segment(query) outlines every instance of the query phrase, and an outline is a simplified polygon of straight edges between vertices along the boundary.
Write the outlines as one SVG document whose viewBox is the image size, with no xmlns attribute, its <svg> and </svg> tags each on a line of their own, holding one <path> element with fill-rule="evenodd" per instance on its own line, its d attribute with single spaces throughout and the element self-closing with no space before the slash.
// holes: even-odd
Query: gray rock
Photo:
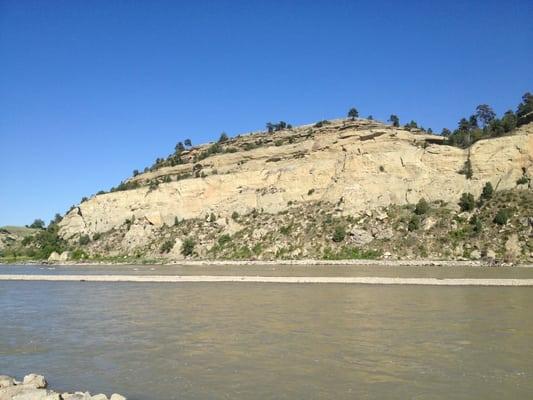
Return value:
<svg viewBox="0 0 533 400">
<path fill-rule="evenodd" d="M 0 388 L 11 387 L 9 386 L 14 386 L 15 384 L 14 378 L 11 377 L 6 375 L 0 375 Z"/>
<path fill-rule="evenodd" d="M 470 258 L 474 260 L 479 260 L 481 257 L 481 252 L 479 250 L 475 249 L 470 253 Z"/>
<path fill-rule="evenodd" d="M 356 245 L 361 246 L 369 243 L 373 240 L 373 236 L 368 232 L 367 231 L 362 229 L 355 228 L 350 231 L 349 236 L 350 234 L 350 241 Z"/>
<path fill-rule="evenodd" d="M 26 375 L 23 380 L 23 385 L 25 385 L 29 387 L 33 387 L 37 389 L 43 388 L 47 388 L 47 383 L 44 377 L 45 376 L 35 374 L 31 373 L 33 374 Z"/>
</svg>

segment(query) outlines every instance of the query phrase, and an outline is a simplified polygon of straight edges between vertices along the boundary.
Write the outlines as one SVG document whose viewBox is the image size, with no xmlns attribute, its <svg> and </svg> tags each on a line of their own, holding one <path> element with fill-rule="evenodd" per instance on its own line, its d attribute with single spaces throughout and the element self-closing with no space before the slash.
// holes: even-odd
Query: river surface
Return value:
<svg viewBox="0 0 533 400">
<path fill-rule="evenodd" d="M 124 394 L 131 400 L 207 399 L 530 399 L 533 391 L 533 287 L 457 287 L 312 284 L 200 283 L 171 283 L 26 282 L 4 281 L 0 283 L 0 374 L 21 376 L 32 371 L 47 376 L 52 388 Z M 504 269 L 432 267 L 290 267 L 286 266 L 272 267 L 94 267 L 0 266 L 0 273 L 75 274 L 130 273 L 211 275 L 216 273 L 233 275 L 346 276 L 452 277 L 532 278 L 533 269 Z"/>
</svg>

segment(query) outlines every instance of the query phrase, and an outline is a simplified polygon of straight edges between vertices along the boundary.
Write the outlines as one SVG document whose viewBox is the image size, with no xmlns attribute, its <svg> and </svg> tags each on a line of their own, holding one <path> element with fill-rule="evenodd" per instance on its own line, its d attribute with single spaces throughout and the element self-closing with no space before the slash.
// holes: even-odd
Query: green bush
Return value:
<svg viewBox="0 0 533 400">
<path fill-rule="evenodd" d="M 89 244 L 90 240 L 90 237 L 87 235 L 81 235 L 79 239 L 79 245 L 85 245 Z"/>
<path fill-rule="evenodd" d="M 412 216 L 408 224 L 408 229 L 410 232 L 418 230 L 420 227 L 420 225 L 421 221 L 419 216 L 415 214 L 415 215 Z"/>
<path fill-rule="evenodd" d="M 516 182 L 517 185 L 528 184 L 529 182 L 528 178 L 525 176 L 523 176 L 519 178 Z"/>
<path fill-rule="evenodd" d="M 489 182 L 488 182 L 484 185 L 480 198 L 483 200 L 488 200 L 491 198 L 492 198 L 494 190 L 492 184 Z"/>
<path fill-rule="evenodd" d="M 222 234 L 218 239 L 218 244 L 221 246 L 223 246 L 231 241 L 231 236 L 228 234 Z"/>
<path fill-rule="evenodd" d="M 415 214 L 420 215 L 426 214 L 429 210 L 429 205 L 427 201 L 423 198 L 421 198 L 416 205 L 414 210 Z"/>
<path fill-rule="evenodd" d="M 475 207 L 475 201 L 474 196 L 470 193 L 463 193 L 460 199 L 459 204 L 461 211 L 472 211 Z"/>
<path fill-rule="evenodd" d="M 346 233 L 345 228 L 341 225 L 337 225 L 334 230 L 332 238 L 334 242 L 341 242 L 345 239 Z"/>
<path fill-rule="evenodd" d="M 493 222 L 499 225 L 504 225 L 508 222 L 511 213 L 509 209 L 499 209 L 493 220 Z"/>
<path fill-rule="evenodd" d="M 161 253 L 169 253 L 173 247 L 174 245 L 174 241 L 170 240 L 166 240 L 161 246 L 160 249 Z"/>
<path fill-rule="evenodd" d="M 236 211 L 234 211 L 231 216 L 231 217 L 233 220 L 237 220 L 239 217 L 239 213 Z"/>
<path fill-rule="evenodd" d="M 193 254 L 195 245 L 196 245 L 195 241 L 191 238 L 190 239 L 189 237 L 184 240 L 182 245 L 181 252 L 184 256 L 189 256 Z"/>
<path fill-rule="evenodd" d="M 100 239 L 101 237 L 101 233 L 98 232 L 94 234 L 93 237 L 93 241 L 96 241 Z"/>
</svg>

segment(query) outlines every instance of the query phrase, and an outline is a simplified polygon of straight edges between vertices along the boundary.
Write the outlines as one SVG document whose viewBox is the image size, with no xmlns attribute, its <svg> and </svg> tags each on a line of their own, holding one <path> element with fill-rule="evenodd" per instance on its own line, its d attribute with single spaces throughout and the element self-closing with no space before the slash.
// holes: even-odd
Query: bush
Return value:
<svg viewBox="0 0 533 400">
<path fill-rule="evenodd" d="M 234 211 L 231 216 L 231 217 L 233 220 L 237 220 L 239 217 L 239 213 L 236 211 Z"/>
<path fill-rule="evenodd" d="M 493 222 L 499 225 L 505 225 L 508 221 L 510 217 L 510 210 L 508 209 L 500 209 L 495 216 L 493 220 Z"/>
<path fill-rule="evenodd" d="M 31 225 L 29 225 L 29 228 L 40 229 L 44 229 L 45 225 L 45 222 L 41 219 L 35 219 Z"/>
<path fill-rule="evenodd" d="M 482 228 L 482 222 L 480 218 L 476 215 L 473 215 L 470 219 L 469 223 L 472 225 L 473 229 L 473 231 L 477 233 L 481 232 Z"/>
<path fill-rule="evenodd" d="M 345 239 L 346 233 L 345 229 L 343 226 L 339 225 L 335 227 L 332 239 L 333 239 L 334 242 L 341 242 Z"/>
<path fill-rule="evenodd" d="M 420 227 L 420 225 L 421 221 L 419 216 L 415 214 L 415 215 L 412 216 L 408 224 L 408 229 L 410 232 L 418 230 Z"/>
<path fill-rule="evenodd" d="M 228 234 L 222 234 L 218 239 L 218 244 L 221 246 L 223 246 L 231 241 L 231 236 Z"/>
<path fill-rule="evenodd" d="M 484 185 L 480 198 L 483 200 L 488 200 L 491 198 L 492 198 L 494 190 L 492 184 L 489 182 L 488 182 Z"/>
<path fill-rule="evenodd" d="M 426 214 L 429 210 L 429 205 L 425 199 L 423 198 L 422 197 L 416 205 L 414 211 L 416 215 L 421 215 Z"/>
<path fill-rule="evenodd" d="M 172 240 L 167 240 L 161 245 L 160 249 L 161 253 L 169 253 L 173 247 L 174 243 Z"/>
<path fill-rule="evenodd" d="M 470 193 L 463 193 L 460 199 L 459 204 L 461 211 L 472 211 L 475 207 L 475 201 L 474 196 Z"/>
<path fill-rule="evenodd" d="M 385 169 L 383 165 L 380 165 L 379 170 L 381 172 L 385 172 Z"/>
<path fill-rule="evenodd" d="M 187 256 L 189 256 L 193 254 L 195 245 L 196 244 L 194 240 L 193 239 L 188 237 L 188 238 L 185 239 L 182 245 L 181 251 L 182 255 Z"/>
<path fill-rule="evenodd" d="M 461 174 L 465 175 L 467 179 L 471 179 L 473 175 L 471 161 L 468 159 L 465 163 L 463 167 L 459 172 Z"/>
<path fill-rule="evenodd" d="M 96 241 L 100 239 L 101 237 L 101 233 L 98 232 L 94 234 L 93 237 L 93 241 Z"/>
<path fill-rule="evenodd" d="M 312 195 L 315 191 L 315 190 L 313 187 L 311 190 L 310 188 L 307 194 L 308 196 Z"/>
<path fill-rule="evenodd" d="M 79 239 L 79 245 L 85 245 L 89 244 L 90 240 L 90 237 L 87 235 L 81 235 Z"/>
<path fill-rule="evenodd" d="M 517 185 L 526 184 L 530 183 L 529 182 L 528 178 L 525 176 L 523 176 L 519 178 L 516 182 Z"/>
</svg>

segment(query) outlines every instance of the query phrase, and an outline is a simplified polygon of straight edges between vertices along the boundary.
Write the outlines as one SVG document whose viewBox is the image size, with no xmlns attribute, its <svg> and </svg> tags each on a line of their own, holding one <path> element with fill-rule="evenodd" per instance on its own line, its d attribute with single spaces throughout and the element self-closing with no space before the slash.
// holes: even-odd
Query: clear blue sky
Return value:
<svg viewBox="0 0 533 400">
<path fill-rule="evenodd" d="M 224 130 L 230 135 L 263 128 L 266 121 L 286 120 L 294 125 L 343 116 L 351 105 L 357 107 L 363 116 L 370 114 L 384 121 L 392 112 L 438 131 L 445 127 L 455 127 L 460 117 L 470 115 L 477 104 L 489 103 L 499 114 L 510 108 L 515 109 L 523 92 L 533 91 L 533 0 L 516 1 L 208 1 L 62 1 L 0 0 L 0 224 L 27 224 L 37 217 L 48 220 L 57 212 L 63 212 L 83 197 L 117 184 L 134 170 L 150 165 L 156 157 L 169 155 L 177 141 L 190 137 L 196 144 L 214 139 Z"/>
</svg>

